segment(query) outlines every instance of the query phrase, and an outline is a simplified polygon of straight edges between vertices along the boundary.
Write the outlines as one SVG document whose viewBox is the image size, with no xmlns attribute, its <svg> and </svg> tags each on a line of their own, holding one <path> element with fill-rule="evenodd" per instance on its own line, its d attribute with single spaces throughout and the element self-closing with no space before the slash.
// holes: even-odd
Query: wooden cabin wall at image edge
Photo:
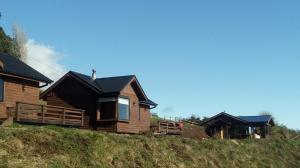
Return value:
<svg viewBox="0 0 300 168">
<path fill-rule="evenodd" d="M 0 52 L 0 120 L 3 121 L 8 118 L 14 113 L 16 106 L 16 102 L 23 102 L 35 104 L 39 103 L 40 84 L 44 84 L 46 85 L 51 83 L 51 80 L 35 70 L 21 61 L 14 57 Z"/>
<path fill-rule="evenodd" d="M 266 138 L 270 136 L 271 134 L 271 127 L 275 125 L 273 119 L 271 115 L 248 116 L 234 116 L 223 112 L 220 113 L 212 117 L 207 119 L 200 124 L 200 125 L 205 127 L 205 130 L 207 134 L 211 137 L 220 138 L 220 139 L 227 138 L 255 138 L 251 135 L 256 135 L 260 137 L 261 138 Z"/>
<path fill-rule="evenodd" d="M 99 130 L 122 133 L 136 133 L 145 132 L 150 130 L 150 120 L 151 116 L 150 109 L 154 108 L 158 105 L 150 100 L 146 95 L 136 77 L 132 75 L 130 76 L 125 76 L 102 78 L 95 78 L 95 72 L 90 76 L 71 71 L 70 71 L 43 93 L 41 94 L 41 98 L 49 104 L 47 105 L 61 106 L 69 108 L 84 109 L 85 113 L 84 126 L 87 127 Z"/>
</svg>

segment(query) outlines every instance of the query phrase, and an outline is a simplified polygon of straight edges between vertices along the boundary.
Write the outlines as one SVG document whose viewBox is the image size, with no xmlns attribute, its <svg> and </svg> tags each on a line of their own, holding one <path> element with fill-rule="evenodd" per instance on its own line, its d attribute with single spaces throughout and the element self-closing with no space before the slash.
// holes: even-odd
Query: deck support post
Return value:
<svg viewBox="0 0 300 168">
<path fill-rule="evenodd" d="M 65 108 L 63 108 L 63 115 L 62 124 L 65 125 Z"/>
<path fill-rule="evenodd" d="M 42 123 L 45 123 L 45 114 L 44 105 L 41 105 L 42 119 Z"/>
<path fill-rule="evenodd" d="M 84 125 L 84 111 L 82 111 L 81 126 L 83 127 Z"/>
<path fill-rule="evenodd" d="M 18 101 L 16 104 L 16 121 L 20 121 L 20 105 Z"/>
</svg>

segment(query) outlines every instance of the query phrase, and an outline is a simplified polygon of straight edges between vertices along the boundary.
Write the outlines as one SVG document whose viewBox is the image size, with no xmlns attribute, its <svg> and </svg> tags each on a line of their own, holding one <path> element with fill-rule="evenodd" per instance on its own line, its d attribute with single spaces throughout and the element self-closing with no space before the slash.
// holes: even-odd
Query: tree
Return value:
<svg viewBox="0 0 300 168">
<path fill-rule="evenodd" d="M 268 115 L 273 116 L 271 112 L 267 111 L 262 111 L 258 114 L 262 116 L 263 115 Z"/>
<path fill-rule="evenodd" d="M 18 58 L 22 57 L 21 56 L 20 51 L 20 49 L 17 43 L 12 38 L 5 34 L 5 33 L 2 27 L 0 25 L 0 52 L 9 54 Z"/>
<path fill-rule="evenodd" d="M 193 114 L 194 115 L 192 115 L 188 118 L 185 120 L 193 122 L 200 124 L 201 122 L 201 121 L 200 117 Z"/>
<path fill-rule="evenodd" d="M 21 56 L 21 49 L 17 42 L 16 37 L 15 39 L 10 37 L 10 36 L 7 35 L 1 25 L 0 28 L 0 52 L 9 54 L 18 58 L 22 57 Z M 0 11 L 0 20 L 2 16 Z"/>
</svg>

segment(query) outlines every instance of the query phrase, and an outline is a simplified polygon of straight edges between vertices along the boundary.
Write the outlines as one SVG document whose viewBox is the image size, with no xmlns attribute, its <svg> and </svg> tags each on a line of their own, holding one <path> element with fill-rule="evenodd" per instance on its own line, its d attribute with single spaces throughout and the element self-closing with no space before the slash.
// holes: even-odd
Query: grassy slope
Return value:
<svg viewBox="0 0 300 168">
<path fill-rule="evenodd" d="M 271 140 L 243 140 L 239 141 L 223 140 L 208 140 L 202 141 L 189 139 L 173 136 L 162 136 L 122 135 L 75 129 L 50 126 L 29 126 L 16 125 L 6 128 L 0 128 L 0 167 L 296 167 L 300 165 L 300 139 L 288 140 L 279 139 Z"/>
</svg>

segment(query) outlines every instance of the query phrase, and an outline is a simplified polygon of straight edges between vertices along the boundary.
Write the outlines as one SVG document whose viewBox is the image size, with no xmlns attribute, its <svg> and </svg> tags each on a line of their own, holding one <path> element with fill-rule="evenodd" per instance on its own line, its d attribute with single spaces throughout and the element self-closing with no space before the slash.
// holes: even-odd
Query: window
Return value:
<svg viewBox="0 0 300 168">
<path fill-rule="evenodd" d="M 129 120 L 129 99 L 123 98 L 119 98 L 118 101 L 118 105 L 119 117 L 118 115 L 119 120 Z"/>
<path fill-rule="evenodd" d="M 3 79 L 0 79 L 0 102 L 4 101 L 3 100 L 4 94 L 4 83 Z"/>
</svg>

